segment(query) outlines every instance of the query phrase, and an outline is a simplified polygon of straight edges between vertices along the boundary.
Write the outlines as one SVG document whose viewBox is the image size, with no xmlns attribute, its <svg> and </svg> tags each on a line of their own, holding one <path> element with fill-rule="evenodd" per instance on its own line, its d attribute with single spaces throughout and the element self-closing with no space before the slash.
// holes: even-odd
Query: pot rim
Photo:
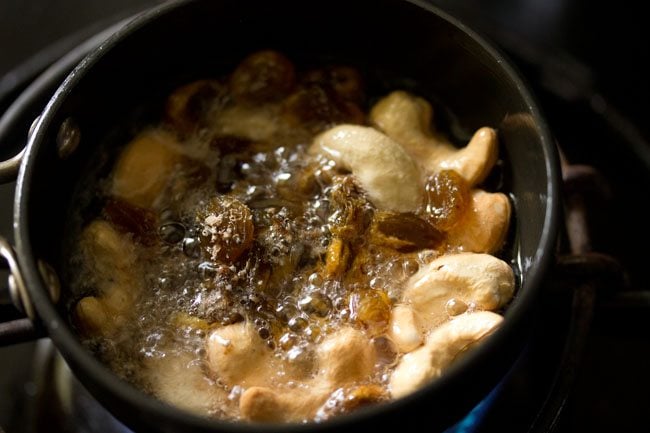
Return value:
<svg viewBox="0 0 650 433">
<path fill-rule="evenodd" d="M 57 111 L 67 96 L 90 68 L 110 50 L 130 35 L 157 18 L 193 2 L 193 0 L 180 0 L 161 4 L 139 14 L 83 59 L 63 82 L 47 105 L 29 138 L 24 159 L 18 176 L 14 206 L 14 228 L 18 257 L 24 271 L 26 283 L 40 319 L 66 360 L 80 366 L 103 387 L 128 404 L 183 425 L 195 427 L 203 431 L 224 429 L 237 432 L 259 432 L 260 424 L 223 421 L 197 416 L 149 396 L 122 380 L 116 380 L 117 376 L 82 346 L 50 300 L 37 269 L 37 261 L 32 250 L 29 226 L 25 222 L 28 214 L 29 180 L 33 175 L 36 156 Z M 466 35 L 498 62 L 508 78 L 516 87 L 521 97 L 526 103 L 538 129 L 541 141 L 547 177 L 545 217 L 539 243 L 533 262 L 538 265 L 526 271 L 528 290 L 516 298 L 518 308 L 506 311 L 504 324 L 519 323 L 532 305 L 554 258 L 553 250 L 558 232 L 560 208 L 560 170 L 558 152 L 543 116 L 528 85 L 510 61 L 494 44 L 456 18 L 423 0 L 403 0 L 447 22 Z M 445 375 L 407 396 L 337 417 L 324 423 L 263 425 L 265 430 L 273 432 L 300 431 L 318 431 L 337 427 L 387 411 L 394 412 L 427 394 L 447 389 L 465 369 L 469 368 L 494 346 L 508 338 L 507 326 L 502 326 L 475 350 L 475 354 L 464 358 L 451 367 Z"/>
</svg>

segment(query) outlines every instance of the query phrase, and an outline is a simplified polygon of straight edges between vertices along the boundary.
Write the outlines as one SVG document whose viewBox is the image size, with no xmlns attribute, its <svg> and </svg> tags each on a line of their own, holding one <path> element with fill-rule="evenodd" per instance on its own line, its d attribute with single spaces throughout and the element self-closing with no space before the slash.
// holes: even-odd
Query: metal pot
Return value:
<svg viewBox="0 0 650 433">
<path fill-rule="evenodd" d="M 57 276 L 62 272 L 68 206 L 97 145 L 116 130 L 125 113 L 140 112 L 154 117 L 154 109 L 175 86 L 205 76 L 228 71 L 245 55 L 261 48 L 275 48 L 295 59 L 331 59 L 360 66 L 363 70 L 386 71 L 386 76 L 407 77 L 419 83 L 426 95 L 434 95 L 458 116 L 461 126 L 471 131 L 487 124 L 498 128 L 502 156 L 509 162 L 515 216 L 514 240 L 522 282 L 500 328 L 478 348 L 455 364 L 443 377 L 407 397 L 318 424 L 263 426 L 267 431 L 341 431 L 385 427 L 413 430 L 445 428 L 465 413 L 495 386 L 520 353 L 535 313 L 535 307 L 541 285 L 554 258 L 554 247 L 558 232 L 559 196 L 559 165 L 555 145 L 535 101 L 519 75 L 497 49 L 459 21 L 420 0 L 290 2 L 198 0 L 167 3 L 137 16 L 82 60 L 60 86 L 36 122 L 23 155 L 0 165 L 0 177 L 7 179 L 20 160 L 14 220 L 15 248 L 0 237 L 0 251 L 10 265 L 12 293 L 32 322 L 26 322 L 49 335 L 77 377 L 106 408 L 135 430 L 153 432 L 259 431 L 260 426 L 228 423 L 201 418 L 171 407 L 147 395 L 119 379 L 82 346 L 69 325 L 65 307 L 56 303 Z"/>
</svg>

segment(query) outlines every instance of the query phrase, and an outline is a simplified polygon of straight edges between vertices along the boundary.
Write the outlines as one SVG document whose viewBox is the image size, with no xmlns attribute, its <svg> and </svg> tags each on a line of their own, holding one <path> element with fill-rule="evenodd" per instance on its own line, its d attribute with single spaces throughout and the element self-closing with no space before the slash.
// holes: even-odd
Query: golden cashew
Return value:
<svg viewBox="0 0 650 433">
<path fill-rule="evenodd" d="M 133 205 L 145 208 L 152 208 L 169 180 L 169 176 L 174 166 L 182 160 L 182 155 L 179 150 L 175 148 L 176 142 L 171 135 L 158 131 L 150 131 L 139 136 L 129 143 L 122 152 L 113 171 L 112 188 L 113 195 L 122 199 Z"/>
<path fill-rule="evenodd" d="M 267 105 L 261 108 L 256 106 L 236 105 L 221 112 L 215 120 L 215 132 L 221 135 L 229 135 L 248 139 L 254 141 L 263 141 L 271 139 L 273 135 L 278 132 L 279 126 L 277 108 Z"/>
<path fill-rule="evenodd" d="M 418 389 L 430 381 L 441 376 L 452 363 L 478 342 L 493 332 L 504 319 L 498 314 L 487 311 L 481 311 L 461 315 L 433 330 L 426 340 L 423 346 L 403 356 L 390 378 L 389 388 L 393 397 L 398 398 L 406 395 Z"/>
<path fill-rule="evenodd" d="M 270 383 L 274 375 L 278 370 L 271 351 L 255 331 L 254 327 L 248 322 L 244 321 L 218 328 L 209 335 L 206 342 L 207 364 L 216 379 L 231 387 L 236 385 L 243 386 L 262 386 Z"/>
<path fill-rule="evenodd" d="M 315 138 L 310 151 L 314 153 L 320 153 L 333 160 L 343 168 L 350 170 L 359 182 L 361 187 L 366 191 L 372 203 L 380 209 L 404 212 L 415 211 L 422 204 L 424 192 L 420 171 L 411 157 L 407 154 L 402 146 L 387 136 L 373 128 L 353 125 L 340 125 L 322 133 Z"/>
<path fill-rule="evenodd" d="M 81 237 L 81 247 L 84 252 L 84 256 L 89 260 L 92 271 L 88 277 L 88 282 L 98 290 L 98 296 L 88 296 L 81 299 L 75 307 L 75 317 L 77 325 L 87 334 L 110 334 L 125 323 L 136 297 L 141 290 L 141 282 L 138 278 L 136 247 L 130 237 L 117 231 L 110 223 L 102 220 L 94 220 L 84 230 Z"/>
<path fill-rule="evenodd" d="M 251 387 L 244 392 L 240 399 L 240 411 L 243 418 L 254 421 L 287 422 L 295 422 L 313 419 L 316 412 L 334 390 L 341 387 L 368 378 L 372 373 L 376 356 L 370 340 L 360 331 L 350 327 L 346 327 L 327 337 L 320 345 L 317 352 L 318 373 L 313 379 L 305 383 L 301 387 L 284 389 L 259 386 Z"/>
<path fill-rule="evenodd" d="M 396 304 L 391 312 L 391 318 L 389 326 L 389 336 L 400 352 L 405 353 L 410 352 L 422 344 L 423 340 L 418 323 L 413 310 L 409 305 Z"/>
<path fill-rule="evenodd" d="M 200 363 L 195 362 L 194 355 L 187 353 L 177 354 L 171 347 L 165 357 L 145 358 L 145 379 L 152 392 L 160 399 L 172 405 L 199 415 L 203 415 L 212 411 L 215 407 L 224 408 L 232 408 L 232 415 L 235 416 L 235 407 L 228 402 L 226 391 L 207 378 Z"/>
<path fill-rule="evenodd" d="M 116 327 L 109 313 L 103 302 L 98 298 L 94 296 L 87 296 L 78 301 L 75 307 L 74 313 L 75 323 L 85 335 L 107 335 Z"/>
<path fill-rule="evenodd" d="M 115 284 L 106 288 L 99 296 L 87 296 L 78 301 L 75 307 L 74 314 L 76 324 L 86 335 L 110 335 L 125 324 L 128 320 L 129 316 L 132 311 L 131 308 L 135 300 L 135 293 L 140 290 L 140 286 L 136 287 L 136 292 L 133 291 L 133 287 L 119 284 Z"/>
<path fill-rule="evenodd" d="M 411 307 L 416 314 L 418 324 L 425 332 L 448 318 L 445 306 L 452 299 L 468 304 L 474 304 L 478 310 L 495 310 L 507 304 L 513 296 L 515 285 L 514 274 L 511 267 L 505 262 L 489 254 L 462 253 L 443 256 L 422 267 L 419 271 L 408 280 L 403 295 L 403 301 Z"/>
<path fill-rule="evenodd" d="M 330 388 L 318 388 L 306 387 L 286 389 L 273 389 L 266 387 L 251 387 L 246 390 L 240 398 L 239 406 L 241 415 L 244 419 L 259 422 L 304 422 L 312 417 L 327 399 L 331 392 Z"/>
<path fill-rule="evenodd" d="M 432 107 L 427 101 L 403 91 L 396 91 L 381 99 L 372 109 L 370 115 L 371 122 L 391 138 L 401 144 L 409 155 L 421 164 L 427 172 L 435 172 L 443 170 L 453 170 L 457 172 L 472 186 L 477 184 L 484 180 L 491 170 L 498 157 L 498 144 L 496 131 L 491 128 L 484 127 L 477 130 L 465 148 L 458 149 L 443 137 L 431 131 Z"/>
<path fill-rule="evenodd" d="M 366 377 L 372 373 L 375 360 L 375 356 L 372 345 L 367 336 L 360 331 L 350 327 L 346 327 L 327 337 L 320 345 L 318 351 L 318 363 L 320 367 L 318 376 L 333 387 L 338 387 Z"/>
<path fill-rule="evenodd" d="M 471 200 L 470 207 L 461 220 L 448 234 L 448 242 L 451 247 L 462 251 L 493 254 L 500 250 L 504 243 L 508 232 L 511 215 L 511 205 L 507 196 L 502 193 L 489 193 L 475 188 L 471 193 Z"/>
<path fill-rule="evenodd" d="M 74 311 L 76 323 L 86 335 L 108 335 L 120 328 L 127 322 L 132 310 L 137 295 L 141 290 L 141 285 L 138 283 L 125 280 L 104 285 L 103 284 L 99 296 L 87 296 L 81 299 L 77 304 Z"/>
<path fill-rule="evenodd" d="M 91 222 L 82 232 L 80 246 L 84 256 L 90 261 L 90 266 L 93 270 L 93 275 L 97 277 L 97 282 L 128 279 L 133 274 L 133 270 L 136 260 L 136 246 L 129 236 L 122 233 L 115 229 L 109 222 L 97 219 Z"/>
</svg>

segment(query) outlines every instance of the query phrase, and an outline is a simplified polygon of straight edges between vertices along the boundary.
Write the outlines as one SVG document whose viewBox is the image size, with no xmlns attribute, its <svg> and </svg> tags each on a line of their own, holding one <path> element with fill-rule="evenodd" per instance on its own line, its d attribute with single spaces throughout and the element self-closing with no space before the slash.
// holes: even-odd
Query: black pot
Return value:
<svg viewBox="0 0 650 433">
<path fill-rule="evenodd" d="M 406 398 L 369 408 L 320 424 L 263 426 L 268 431 L 349 431 L 379 427 L 431 431 L 449 426 L 481 400 L 500 380 L 520 353 L 531 325 L 541 284 L 554 258 L 560 204 L 559 189 L 559 166 L 555 145 L 529 90 L 505 57 L 471 29 L 423 1 L 353 1 L 331 0 L 319 2 L 223 1 L 198 0 L 164 4 L 137 17 L 80 62 L 52 97 L 32 132 L 20 167 L 15 204 L 15 250 L 3 242 L 1 251 L 12 266 L 14 293 L 20 293 L 26 311 L 32 312 L 33 323 L 47 332 L 77 377 L 106 408 L 136 431 L 165 432 L 259 431 L 261 426 L 227 423 L 197 417 L 155 400 L 119 379 L 82 346 L 69 325 L 65 307 L 52 301 L 39 261 L 49 263 L 60 276 L 63 268 L 62 251 L 67 231 L 67 209 L 98 144 L 121 134 L 115 127 L 130 120 L 124 113 L 140 113 L 138 119 L 144 122 L 172 89 L 191 80 L 226 73 L 246 54 L 264 48 L 278 49 L 297 61 L 332 60 L 355 65 L 374 74 L 377 85 L 388 83 L 396 77 L 407 77 L 420 84 L 418 91 L 443 103 L 468 132 L 486 125 L 498 127 L 502 155 L 509 163 L 515 215 L 514 244 L 522 282 L 500 328 L 478 348 L 454 365 L 443 377 Z M 77 124 L 80 137 L 77 149 L 61 148 L 61 124 Z"/>
</svg>

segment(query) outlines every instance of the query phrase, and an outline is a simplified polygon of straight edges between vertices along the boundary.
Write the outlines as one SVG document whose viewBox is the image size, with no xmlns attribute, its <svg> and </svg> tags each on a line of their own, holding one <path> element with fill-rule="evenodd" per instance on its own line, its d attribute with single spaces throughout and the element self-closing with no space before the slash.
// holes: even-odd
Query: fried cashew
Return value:
<svg viewBox="0 0 650 433">
<path fill-rule="evenodd" d="M 148 384 L 152 392 L 160 399 L 170 404 L 199 415 L 211 412 L 216 406 L 226 410 L 231 406 L 227 401 L 228 394 L 223 388 L 216 386 L 204 373 L 202 366 L 198 363 L 194 362 L 195 356 L 189 353 L 176 354 L 172 347 L 167 356 L 161 357 L 146 358 L 144 362 L 146 367 L 144 379 Z M 233 407 L 233 417 L 235 411 Z"/>
<path fill-rule="evenodd" d="M 427 338 L 423 346 L 403 356 L 390 378 L 389 387 L 393 398 L 398 398 L 406 395 L 420 388 L 428 382 L 441 376 L 449 366 L 468 350 L 495 330 L 504 318 L 498 314 L 487 311 L 462 314 L 442 325 L 431 332 Z"/>
<path fill-rule="evenodd" d="M 96 284 L 127 279 L 136 271 L 134 267 L 137 260 L 136 246 L 129 235 L 119 232 L 110 222 L 98 219 L 93 221 L 84 228 L 81 235 L 80 248 L 88 260 L 93 271 L 90 276 L 94 278 L 92 283 Z"/>
<path fill-rule="evenodd" d="M 313 379 L 296 388 L 274 388 L 257 386 L 248 388 L 242 395 L 240 399 L 240 411 L 243 418 L 253 421 L 264 422 L 299 422 L 312 419 L 316 412 L 336 389 L 367 378 L 372 372 L 376 356 L 370 341 L 362 332 L 350 327 L 346 327 L 327 337 L 318 348 L 317 355 L 318 372 Z"/>
<path fill-rule="evenodd" d="M 277 369 L 272 352 L 256 332 L 252 324 L 246 321 L 221 327 L 213 331 L 208 337 L 206 343 L 207 365 L 215 378 L 230 387 L 237 385 L 244 386 L 266 386 L 271 382 Z"/>
<path fill-rule="evenodd" d="M 402 212 L 416 211 L 423 201 L 424 191 L 420 172 L 416 164 L 399 143 L 373 128 L 353 125 L 340 125 L 324 132 L 315 138 L 310 153 L 320 153 L 333 160 L 344 169 L 350 170 L 369 197 L 371 202 L 380 209 Z"/>
<path fill-rule="evenodd" d="M 493 254 L 500 250 L 504 243 L 508 232 L 512 210 L 508 197 L 502 193 L 491 193 L 478 189 L 471 191 L 471 200 L 469 208 L 460 221 L 448 234 L 448 243 L 451 247 L 463 251 L 469 252 Z"/>
<path fill-rule="evenodd" d="M 216 118 L 214 127 L 216 132 L 222 135 L 239 137 L 255 141 L 265 141 L 271 139 L 279 130 L 277 107 L 270 105 L 258 106 L 236 105 L 222 111 Z"/>
<path fill-rule="evenodd" d="M 396 91 L 381 99 L 372 109 L 370 115 L 371 122 L 392 139 L 401 144 L 409 155 L 429 172 L 435 172 L 443 170 L 453 170 L 460 174 L 467 182 L 471 186 L 477 185 L 486 178 L 496 161 L 498 154 L 498 144 L 496 131 L 492 128 L 484 127 L 477 130 L 465 148 L 457 148 L 444 138 L 431 130 L 432 108 L 427 101 L 403 91 Z"/>
<path fill-rule="evenodd" d="M 126 321 L 136 297 L 141 290 L 141 282 L 138 278 L 137 257 L 135 250 L 135 245 L 129 236 L 119 232 L 108 222 L 101 220 L 95 220 L 84 229 L 81 239 L 81 247 L 89 261 L 92 272 L 88 277 L 88 283 L 96 287 L 98 292 L 96 296 L 87 296 L 81 299 L 75 307 L 74 314 L 77 326 L 85 333 L 89 335 L 108 335 L 123 325 Z"/>
<path fill-rule="evenodd" d="M 296 422 L 302 422 L 313 416 L 328 397 L 330 390 L 326 387 L 321 388 L 309 385 L 305 387 L 286 389 L 274 389 L 267 387 L 252 387 L 247 389 L 240 398 L 239 405 L 241 416 L 249 421 L 277 423 Z"/>
<path fill-rule="evenodd" d="M 318 348 L 319 379 L 327 382 L 331 387 L 335 388 L 363 378 L 372 373 L 375 357 L 372 345 L 368 337 L 362 332 L 350 327 L 345 327 L 325 339 Z"/>
<path fill-rule="evenodd" d="M 181 152 L 175 147 L 177 143 L 171 135 L 160 131 L 150 131 L 140 135 L 130 142 L 122 152 L 113 171 L 112 186 L 112 194 L 136 206 L 144 208 L 152 208 L 169 181 L 170 174 L 173 170 L 174 166 L 184 160 Z"/>
<path fill-rule="evenodd" d="M 400 352 L 407 353 L 420 346 L 423 342 L 423 338 L 413 309 L 409 306 L 401 304 L 396 304 L 391 312 L 391 317 L 389 327 L 389 336 Z"/>
<path fill-rule="evenodd" d="M 407 281 L 403 295 L 402 301 L 412 308 L 422 332 L 428 331 L 448 318 L 446 307 L 449 301 L 461 302 L 467 305 L 473 304 L 478 310 L 494 310 L 505 306 L 512 298 L 515 287 L 514 275 L 511 267 L 505 262 L 489 254 L 462 253 L 443 256 L 434 260 L 423 267 Z"/>
</svg>

